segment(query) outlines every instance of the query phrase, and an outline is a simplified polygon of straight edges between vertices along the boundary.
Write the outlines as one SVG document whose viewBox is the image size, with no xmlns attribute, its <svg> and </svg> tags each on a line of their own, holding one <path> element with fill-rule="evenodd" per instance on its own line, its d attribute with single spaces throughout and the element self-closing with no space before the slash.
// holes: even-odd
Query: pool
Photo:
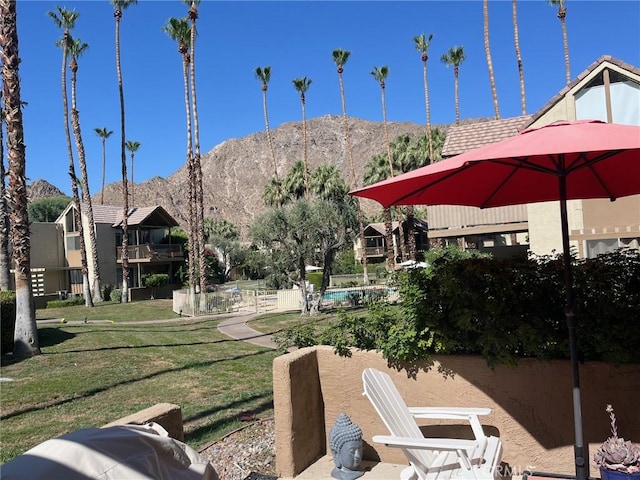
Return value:
<svg viewBox="0 0 640 480">
<path fill-rule="evenodd" d="M 323 301 L 344 302 L 348 301 L 350 302 L 355 300 L 359 301 L 366 298 L 371 299 L 377 299 L 389 293 L 388 289 L 382 288 L 368 288 L 366 289 L 354 289 L 350 290 L 328 291 L 323 296 Z"/>
</svg>

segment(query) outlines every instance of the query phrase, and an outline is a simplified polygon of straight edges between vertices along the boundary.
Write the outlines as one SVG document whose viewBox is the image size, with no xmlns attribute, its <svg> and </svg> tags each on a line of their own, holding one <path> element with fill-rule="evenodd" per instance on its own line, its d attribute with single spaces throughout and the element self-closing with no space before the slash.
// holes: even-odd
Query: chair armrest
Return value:
<svg viewBox="0 0 640 480">
<path fill-rule="evenodd" d="M 478 442 L 471 440 L 453 439 L 431 438 L 419 438 L 401 437 L 382 435 L 377 435 L 372 437 L 374 442 L 384 444 L 389 447 L 410 448 L 432 450 L 465 451 L 474 449 L 479 446 Z"/>
<path fill-rule="evenodd" d="M 453 407 L 408 407 L 409 412 L 416 418 L 448 419 L 467 419 L 471 416 L 488 415 L 491 413 L 491 408 L 485 408 Z"/>
</svg>

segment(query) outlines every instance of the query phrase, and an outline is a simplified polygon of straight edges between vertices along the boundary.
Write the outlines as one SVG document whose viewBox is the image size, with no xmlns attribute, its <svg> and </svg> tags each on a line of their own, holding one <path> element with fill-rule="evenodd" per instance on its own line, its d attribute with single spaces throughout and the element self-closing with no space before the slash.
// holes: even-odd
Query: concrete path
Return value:
<svg viewBox="0 0 640 480">
<path fill-rule="evenodd" d="M 246 324 L 257 315 L 254 313 L 239 313 L 221 321 L 217 328 L 221 333 L 232 338 L 248 342 L 258 346 L 277 349 L 277 344 L 272 340 L 272 336 L 255 330 Z"/>
</svg>

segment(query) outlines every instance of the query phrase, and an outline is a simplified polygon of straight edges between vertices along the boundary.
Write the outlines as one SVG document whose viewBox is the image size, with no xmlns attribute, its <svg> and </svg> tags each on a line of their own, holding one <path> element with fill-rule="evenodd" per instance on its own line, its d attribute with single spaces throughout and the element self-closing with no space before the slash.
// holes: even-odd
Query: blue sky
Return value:
<svg viewBox="0 0 640 480">
<path fill-rule="evenodd" d="M 307 118 L 342 113 L 338 78 L 331 54 L 338 47 L 352 52 L 344 71 L 347 115 L 378 122 L 382 119 L 380 87 L 370 74 L 373 66 L 389 65 L 386 94 L 388 120 L 425 123 L 422 63 L 411 38 L 422 33 L 433 33 L 428 62 L 432 124 L 454 122 L 453 71 L 440 62 L 440 56 L 453 46 L 463 45 L 467 58 L 460 68 L 460 110 L 462 118 L 491 117 L 493 107 L 483 40 L 482 1 L 201 1 L 196 57 L 201 150 L 204 154 L 225 140 L 264 131 L 262 92 L 254 74 L 255 66 L 272 66 L 268 95 L 270 128 L 301 119 L 300 99 L 291 82 L 293 78 L 306 76 L 314 81 L 307 92 Z M 42 178 L 70 194 L 61 100 L 61 52 L 54 44 L 61 34 L 47 14 L 58 5 L 80 12 L 73 35 L 90 45 L 78 64 L 78 103 L 89 172 L 91 195 L 98 193 L 101 181 L 101 141 L 92 129 L 104 126 L 115 132 L 107 142 L 107 184 L 120 180 L 119 101 L 115 68 L 113 8 L 108 1 L 98 0 L 58 2 L 38 0 L 19 0 L 18 5 L 22 100 L 29 103 L 23 110 L 29 182 Z M 175 45 L 161 30 L 168 18 L 186 16 L 187 7 L 177 1 L 142 0 L 125 10 L 121 27 L 121 50 L 125 92 L 127 139 L 142 143 L 135 157 L 135 183 L 157 176 L 168 177 L 184 164 L 186 148 L 184 93 L 181 60 Z M 600 56 L 606 54 L 640 66 L 640 1 L 568 1 L 567 24 L 572 79 Z M 519 34 L 525 77 L 527 113 L 534 113 L 566 85 L 561 30 L 555 9 L 543 0 L 518 1 Z M 514 48 L 511 1 L 489 1 L 491 51 L 502 118 L 520 115 L 520 94 Z"/>
</svg>

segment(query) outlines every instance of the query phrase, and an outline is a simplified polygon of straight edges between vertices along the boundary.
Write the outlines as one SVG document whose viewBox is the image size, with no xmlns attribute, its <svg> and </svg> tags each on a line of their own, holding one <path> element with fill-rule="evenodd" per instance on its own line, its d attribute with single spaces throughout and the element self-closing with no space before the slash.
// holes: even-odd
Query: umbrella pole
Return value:
<svg viewBox="0 0 640 480">
<path fill-rule="evenodd" d="M 577 341 L 577 325 L 575 315 L 575 301 L 573 289 L 573 282 L 569 238 L 566 192 L 566 180 L 565 176 L 560 176 L 560 207 L 562 234 L 564 268 L 566 291 L 566 300 L 565 313 L 569 335 L 570 356 L 571 362 L 573 386 L 573 403 L 575 439 L 574 452 L 576 475 L 576 480 L 587 480 L 589 467 L 585 454 L 581 407 Z"/>
</svg>

